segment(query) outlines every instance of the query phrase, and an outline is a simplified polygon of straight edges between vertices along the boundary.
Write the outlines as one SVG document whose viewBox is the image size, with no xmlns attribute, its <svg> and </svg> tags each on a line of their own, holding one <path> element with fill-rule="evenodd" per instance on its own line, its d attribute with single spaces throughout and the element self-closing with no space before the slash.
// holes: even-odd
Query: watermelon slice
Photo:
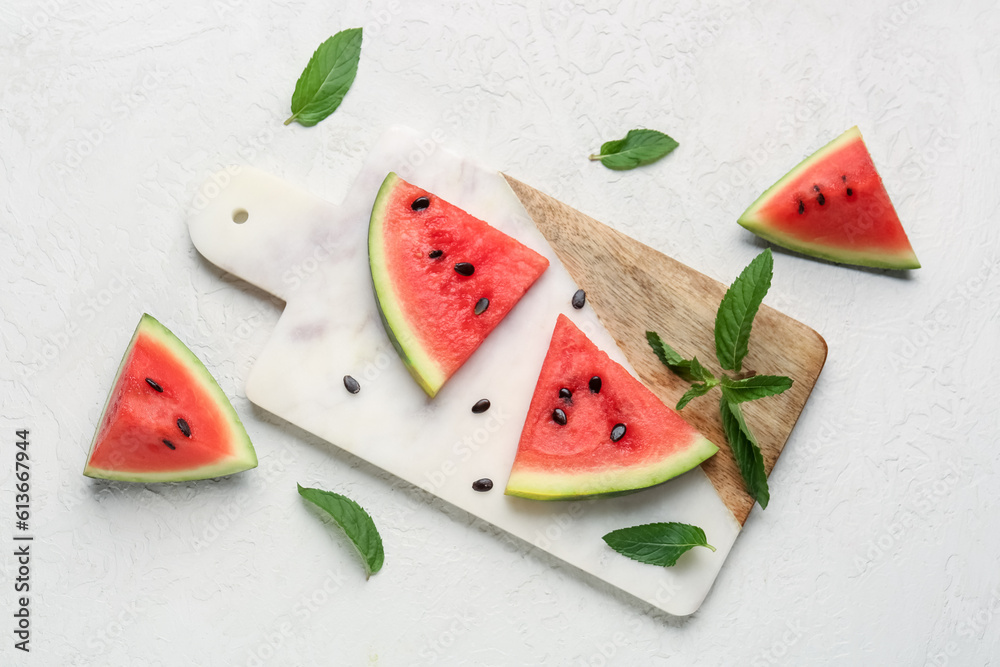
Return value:
<svg viewBox="0 0 1000 667">
<path fill-rule="evenodd" d="M 858 129 L 854 127 L 807 158 L 760 196 L 739 218 L 739 224 L 763 238 L 791 250 L 840 263 L 895 269 L 916 269 L 920 265 Z"/>
<path fill-rule="evenodd" d="M 411 374 L 430 397 L 434 397 L 446 381 L 458 370 L 547 268 L 548 260 L 521 243 L 431 193 L 417 187 L 390 173 L 383 182 L 374 204 L 369 226 L 369 261 L 378 307 L 387 333 Z"/>
<path fill-rule="evenodd" d="M 668 407 L 618 363 L 613 361 L 564 315 L 559 315 L 529 408 L 505 494 L 543 500 L 579 498 L 607 494 L 622 494 L 655 485 L 688 471 L 716 453 L 719 449 Z"/>
<path fill-rule="evenodd" d="M 227 397 L 202 363 L 173 333 L 148 314 L 143 314 L 122 360 L 92 443 L 84 473 L 88 477 L 139 482 L 161 482 L 194 480 L 223 476 L 256 467 L 257 457 L 246 431 Z"/>
</svg>

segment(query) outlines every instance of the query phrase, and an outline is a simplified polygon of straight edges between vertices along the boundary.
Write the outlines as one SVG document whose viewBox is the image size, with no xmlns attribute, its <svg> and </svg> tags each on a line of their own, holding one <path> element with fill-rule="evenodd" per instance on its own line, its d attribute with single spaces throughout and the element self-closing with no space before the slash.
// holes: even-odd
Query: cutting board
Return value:
<svg viewBox="0 0 1000 667">
<path fill-rule="evenodd" d="M 529 402 L 557 315 L 566 314 L 599 346 L 672 404 L 684 387 L 664 370 L 645 344 L 645 330 L 656 329 L 681 352 L 712 360 L 711 323 L 724 286 L 524 185 L 448 151 L 430 139 L 403 128 L 394 128 L 378 140 L 345 200 L 336 206 L 272 175 L 247 167 L 232 167 L 214 174 L 197 192 L 188 228 L 195 246 L 211 262 L 286 301 L 286 308 L 247 378 L 246 394 L 253 403 L 670 614 L 687 615 L 696 610 L 710 589 L 751 508 L 726 451 L 688 473 L 652 489 L 617 498 L 546 502 L 509 497 L 502 494 Z M 552 264 L 538 282 L 433 400 L 428 398 L 406 371 L 384 331 L 375 306 L 367 260 L 367 223 L 376 192 L 389 170 L 441 196 L 546 256 Z M 793 389 L 746 414 L 759 436 L 770 471 L 823 365 L 825 346 L 818 334 L 765 306 L 755 326 L 746 368 L 786 374 L 796 380 Z M 678 521 L 702 526 L 716 551 L 695 548 L 670 569 L 645 565 L 615 554 L 600 538 L 612 529 L 656 521 Z M 685 416 L 725 450 L 721 429 L 709 406 L 686 407 Z M 569 301 L 579 285 L 588 292 L 588 305 L 577 311 Z M 472 482 L 486 476 L 496 483 L 489 493 L 473 491 Z M 358 379 L 362 391 L 351 395 L 342 384 L 345 374 Z M 483 414 L 471 413 L 472 404 L 487 397 L 493 406 Z"/>
</svg>

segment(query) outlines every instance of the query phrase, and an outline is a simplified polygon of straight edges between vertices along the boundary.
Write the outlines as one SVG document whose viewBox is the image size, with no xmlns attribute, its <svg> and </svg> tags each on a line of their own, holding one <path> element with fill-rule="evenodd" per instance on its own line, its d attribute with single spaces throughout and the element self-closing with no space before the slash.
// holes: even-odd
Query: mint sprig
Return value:
<svg viewBox="0 0 1000 667">
<path fill-rule="evenodd" d="M 615 530 L 603 536 L 604 541 L 614 550 L 630 558 L 644 563 L 668 567 L 675 565 L 679 557 L 694 547 L 699 546 L 715 551 L 714 547 L 708 543 L 703 529 L 696 526 L 680 523 L 671 522 L 646 524 Z"/>
<path fill-rule="evenodd" d="M 763 458 L 756 439 L 746 423 L 740 403 L 780 394 L 792 386 L 793 381 L 785 376 L 755 375 L 748 377 L 730 377 L 724 374 L 718 379 L 695 358 L 688 360 L 662 341 L 656 332 L 647 332 L 647 340 L 659 359 L 675 374 L 693 384 L 678 401 L 676 409 L 681 410 L 693 399 L 706 394 L 716 386 L 721 386 L 720 413 L 723 428 L 748 493 L 765 509 L 769 501 L 769 492 Z M 740 373 L 746 355 L 753 321 L 770 286 L 773 273 L 773 260 L 770 249 L 765 249 L 740 274 L 723 297 L 715 319 L 715 342 L 717 358 L 723 369 Z"/>
<path fill-rule="evenodd" d="M 362 28 L 354 28 L 341 31 L 324 41 L 316 50 L 297 81 L 291 100 L 292 115 L 284 121 L 285 126 L 295 121 L 305 126 L 312 126 L 324 119 L 337 109 L 353 83 L 357 72 L 362 41 Z"/>
<path fill-rule="evenodd" d="M 590 155 L 589 159 L 593 161 L 600 160 L 605 167 L 614 170 L 628 170 L 654 162 L 668 154 L 678 147 L 679 143 L 669 136 L 659 131 L 646 129 L 635 129 L 629 131 L 623 139 L 606 142 L 602 144 L 600 153 Z"/>
<path fill-rule="evenodd" d="M 307 488 L 297 485 L 300 495 L 326 512 L 343 530 L 363 560 L 367 578 L 381 569 L 384 562 L 384 550 L 380 535 L 370 515 L 354 501 L 340 494 L 315 488 Z"/>
</svg>

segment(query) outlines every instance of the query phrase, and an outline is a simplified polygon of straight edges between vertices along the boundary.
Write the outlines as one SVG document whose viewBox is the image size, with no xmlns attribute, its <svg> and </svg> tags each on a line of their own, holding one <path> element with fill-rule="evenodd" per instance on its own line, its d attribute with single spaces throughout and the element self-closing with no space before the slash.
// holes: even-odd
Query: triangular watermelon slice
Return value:
<svg viewBox="0 0 1000 667">
<path fill-rule="evenodd" d="M 505 494 L 543 500 L 568 499 L 607 494 L 622 494 L 655 485 L 688 471 L 717 452 L 718 448 L 682 419 L 619 364 L 611 359 L 564 315 L 559 315 L 529 408 Z"/>
<path fill-rule="evenodd" d="M 765 192 L 738 219 L 739 224 L 763 238 L 795 251 L 840 263 L 895 269 L 916 269 L 920 265 L 858 129 L 854 127 L 807 158 Z"/>
<path fill-rule="evenodd" d="M 369 227 L 369 261 L 377 302 L 385 329 L 411 374 L 432 398 L 502 320 L 549 265 L 547 259 L 516 240 L 444 200 L 390 173 L 383 182 L 374 204 Z"/>
<path fill-rule="evenodd" d="M 92 443 L 84 473 L 88 477 L 139 482 L 163 482 L 195 480 L 222 476 L 257 467 L 257 457 L 241 421 L 225 394 L 199 359 L 170 331 L 150 315 L 143 314 L 121 362 Z"/>
</svg>

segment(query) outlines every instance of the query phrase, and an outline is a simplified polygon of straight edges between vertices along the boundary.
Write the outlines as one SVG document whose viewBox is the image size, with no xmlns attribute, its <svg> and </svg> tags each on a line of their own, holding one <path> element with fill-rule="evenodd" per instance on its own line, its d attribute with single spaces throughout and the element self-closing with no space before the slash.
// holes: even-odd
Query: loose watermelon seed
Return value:
<svg viewBox="0 0 1000 667">
<path fill-rule="evenodd" d="M 488 478 L 484 478 L 474 481 L 472 485 L 473 490 L 480 492 L 487 492 L 493 488 L 493 481 Z"/>
<path fill-rule="evenodd" d="M 484 398 L 479 400 L 473 405 L 472 410 L 473 413 L 478 414 L 482 413 L 486 411 L 490 408 L 491 404 L 489 400 Z"/>
<path fill-rule="evenodd" d="M 166 446 L 172 450 L 176 450 L 176 449 L 175 445 L 168 440 L 167 439 L 163 439 L 162 441 Z"/>
<path fill-rule="evenodd" d="M 591 392 L 596 394 L 600 392 L 602 385 L 602 379 L 598 376 L 593 376 L 589 381 L 588 385 Z"/>
<path fill-rule="evenodd" d="M 566 401 L 571 402 L 572 392 L 567 388 L 561 388 L 559 391 L 559 398 L 560 398 Z"/>
<path fill-rule="evenodd" d="M 557 424 L 562 425 L 566 425 L 567 421 L 567 415 L 562 409 L 556 408 L 552 414 L 552 418 Z"/>
<path fill-rule="evenodd" d="M 146 377 L 145 380 L 152 388 L 158 392 L 162 393 L 163 389 L 160 385 L 150 378 Z"/>
<path fill-rule="evenodd" d="M 440 257 L 443 255 L 443 251 L 439 249 L 435 249 L 430 252 L 428 256 L 430 257 L 428 258 L 435 259 Z"/>
<path fill-rule="evenodd" d="M 187 422 L 182 418 L 177 418 L 177 426 L 186 437 L 191 437 L 191 431 L 189 426 Z"/>
<path fill-rule="evenodd" d="M 574 294 L 571 301 L 572 305 L 575 309 L 581 309 L 584 307 L 586 299 L 586 292 L 582 289 L 578 289 Z"/>
<path fill-rule="evenodd" d="M 623 438 L 626 432 L 626 426 L 621 423 L 617 423 L 613 428 L 610 435 L 612 442 L 617 442 Z"/>
<path fill-rule="evenodd" d="M 474 271 L 474 267 L 471 263 L 467 262 L 459 262 L 461 263 L 456 263 L 454 268 L 457 273 L 464 276 L 469 276 L 473 275 Z"/>
<path fill-rule="evenodd" d="M 799 206 L 798 209 L 798 213 L 801 214 L 799 215 L 804 214 L 805 210 L 804 202 L 800 199 L 798 202 Z"/>
<path fill-rule="evenodd" d="M 350 375 L 344 375 L 343 381 L 345 388 L 352 394 L 357 394 L 360 390 L 360 385 L 357 380 Z"/>
<path fill-rule="evenodd" d="M 421 196 L 413 201 L 411 205 L 412 210 L 417 211 L 423 210 L 429 207 L 429 198 L 425 196 Z"/>
<path fill-rule="evenodd" d="M 478 316 L 485 312 L 489 306 L 489 299 L 484 297 L 479 299 L 476 304 L 474 310 L 474 314 Z"/>
<path fill-rule="evenodd" d="M 818 185 L 814 185 L 814 190 L 817 194 L 817 201 L 821 207 L 825 204 L 825 198 L 820 189 Z"/>
</svg>

